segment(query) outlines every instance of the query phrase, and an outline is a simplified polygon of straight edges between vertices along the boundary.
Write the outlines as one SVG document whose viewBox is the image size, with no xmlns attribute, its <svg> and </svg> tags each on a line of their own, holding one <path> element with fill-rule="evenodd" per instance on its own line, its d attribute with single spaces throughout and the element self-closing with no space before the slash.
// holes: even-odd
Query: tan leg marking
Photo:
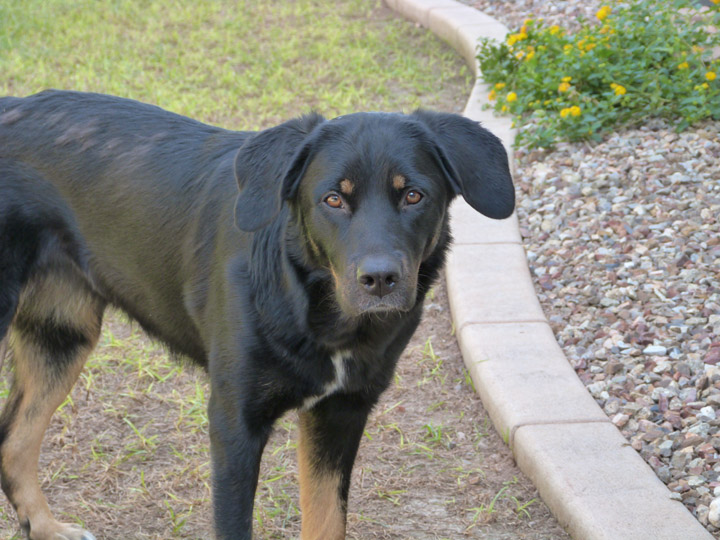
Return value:
<svg viewBox="0 0 720 540">
<path fill-rule="evenodd" d="M 90 294 L 60 281 L 43 280 L 30 286 L 22 298 L 17 316 L 50 320 L 72 327 L 87 339 L 86 345 L 76 347 L 67 358 L 51 359 L 41 342 L 30 333 L 11 327 L 10 339 L 15 369 L 12 392 L 9 402 L 19 399 L 6 430 L 7 436 L 0 450 L 3 484 L 23 526 L 29 526 L 31 540 L 74 540 L 83 538 L 83 530 L 55 521 L 38 483 L 38 460 L 44 433 L 56 408 L 64 401 L 78 377 L 88 356 L 99 338 L 101 305 Z M 58 367 L 53 367 L 53 361 L 58 362 Z"/>
<path fill-rule="evenodd" d="M 310 435 L 310 415 L 300 411 L 300 432 L 298 448 L 298 453 L 300 484 L 300 503 L 302 515 L 301 540 L 341 540 L 345 538 L 346 516 L 340 497 L 341 474 L 322 470 L 322 466 L 317 463 L 317 453 Z"/>
</svg>

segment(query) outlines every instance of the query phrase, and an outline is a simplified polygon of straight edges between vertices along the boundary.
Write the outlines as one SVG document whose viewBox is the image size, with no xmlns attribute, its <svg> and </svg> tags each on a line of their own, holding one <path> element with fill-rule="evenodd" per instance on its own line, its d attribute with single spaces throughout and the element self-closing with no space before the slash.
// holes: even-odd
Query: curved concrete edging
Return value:
<svg viewBox="0 0 720 540">
<path fill-rule="evenodd" d="M 480 396 L 494 424 L 510 446 L 520 468 L 533 481 L 551 511 L 574 539 L 693 540 L 713 538 L 681 503 L 670 499 L 670 492 L 638 454 L 631 447 L 586 390 L 562 352 L 543 313 L 533 287 L 515 214 L 507 220 L 493 221 L 477 214 L 463 201 L 454 202 L 451 212 L 455 243 L 447 264 L 447 283 L 451 310 L 464 360 Z M 481 36 L 503 40 L 508 28 L 492 18 L 455 0 L 384 0 L 388 7 L 409 19 L 426 27 L 457 49 L 478 76 L 479 67 L 475 58 L 477 41 Z M 479 121 L 502 140 L 510 156 L 514 133 L 508 118 L 495 117 L 491 111 L 481 109 L 490 88 L 477 81 L 469 98 L 463 115 Z"/>
</svg>

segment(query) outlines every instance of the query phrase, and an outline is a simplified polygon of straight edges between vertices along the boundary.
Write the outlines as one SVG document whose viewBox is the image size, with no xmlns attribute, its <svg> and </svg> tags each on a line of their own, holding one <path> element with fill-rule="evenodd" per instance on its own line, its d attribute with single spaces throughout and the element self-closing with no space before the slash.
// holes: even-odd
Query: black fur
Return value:
<svg viewBox="0 0 720 540">
<path fill-rule="evenodd" d="M 258 133 L 225 131 L 134 101 L 93 94 L 50 91 L 26 98 L 1 98 L 0 106 L 0 340 L 5 335 L 28 277 L 58 270 L 61 258 L 84 276 L 86 287 L 105 302 L 118 306 L 174 351 L 208 370 L 212 388 L 209 411 L 214 480 L 215 525 L 218 538 L 250 539 L 253 500 L 261 454 L 274 421 L 287 409 L 308 406 L 320 466 L 342 473 L 341 498 L 345 505 L 352 466 L 368 413 L 390 381 L 398 358 L 420 321 L 423 299 L 441 269 L 450 239 L 447 207 L 458 193 L 479 211 L 493 218 L 507 217 L 513 210 L 514 194 L 505 152 L 497 139 L 476 123 L 454 115 L 421 111 L 414 114 L 359 113 L 329 120 L 313 114 Z M 83 336 L 68 330 L 16 319 L 17 330 L 32 332 L 52 348 L 82 345 Z M 357 278 L 371 255 L 376 278 L 384 278 L 383 265 L 396 269 L 389 295 L 370 295 Z M 335 209 L 324 202 L 327 193 L 339 193 L 342 179 L 352 180 L 353 192 L 340 195 L 344 206 Z M 346 373 L 339 390 L 326 397 L 325 388 L 336 379 L 338 365 Z M 401 190 L 393 188 L 391 178 L 400 174 L 408 184 Z M 418 204 L 407 203 L 408 189 L 423 195 Z"/>
</svg>

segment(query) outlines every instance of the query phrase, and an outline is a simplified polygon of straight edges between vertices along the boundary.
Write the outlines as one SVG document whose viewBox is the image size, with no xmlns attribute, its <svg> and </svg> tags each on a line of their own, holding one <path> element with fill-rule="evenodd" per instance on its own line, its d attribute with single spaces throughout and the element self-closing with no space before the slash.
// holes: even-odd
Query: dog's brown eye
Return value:
<svg viewBox="0 0 720 540">
<path fill-rule="evenodd" d="M 329 206 L 333 208 L 343 208 L 343 202 L 340 196 L 336 194 L 331 194 L 325 197 L 324 202 Z"/>
<path fill-rule="evenodd" d="M 409 190 L 405 196 L 405 202 L 410 205 L 418 204 L 422 199 L 423 195 L 417 191 L 413 190 Z"/>
</svg>

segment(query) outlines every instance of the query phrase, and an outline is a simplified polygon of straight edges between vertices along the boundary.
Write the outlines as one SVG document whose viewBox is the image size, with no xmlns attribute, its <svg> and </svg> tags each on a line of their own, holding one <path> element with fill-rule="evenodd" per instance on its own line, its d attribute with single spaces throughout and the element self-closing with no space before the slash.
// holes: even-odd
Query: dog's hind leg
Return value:
<svg viewBox="0 0 720 540">
<path fill-rule="evenodd" d="M 99 336 L 104 302 L 92 292 L 76 267 L 54 265 L 51 270 L 41 271 L 30 278 L 20 294 L 18 306 L 10 327 L 9 341 L 13 354 L 14 378 L 7 402 L 0 418 L 0 478 L 3 489 L 17 512 L 21 527 L 31 540 L 93 540 L 91 534 L 77 527 L 60 523 L 54 519 L 38 483 L 38 459 L 43 435 L 53 413 L 68 395 Z"/>
</svg>

